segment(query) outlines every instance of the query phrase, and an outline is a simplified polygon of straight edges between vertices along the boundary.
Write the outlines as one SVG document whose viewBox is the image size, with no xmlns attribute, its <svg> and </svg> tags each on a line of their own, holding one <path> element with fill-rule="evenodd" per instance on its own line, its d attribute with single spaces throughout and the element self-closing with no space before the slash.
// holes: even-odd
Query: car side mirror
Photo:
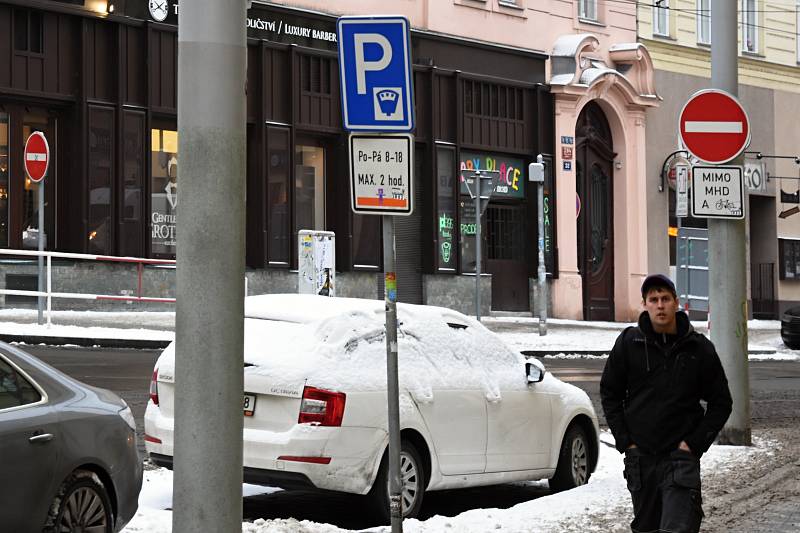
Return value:
<svg viewBox="0 0 800 533">
<path fill-rule="evenodd" d="M 527 381 L 529 384 L 541 382 L 544 379 L 545 371 L 541 364 L 537 362 L 528 362 L 525 364 L 526 368 Z"/>
</svg>

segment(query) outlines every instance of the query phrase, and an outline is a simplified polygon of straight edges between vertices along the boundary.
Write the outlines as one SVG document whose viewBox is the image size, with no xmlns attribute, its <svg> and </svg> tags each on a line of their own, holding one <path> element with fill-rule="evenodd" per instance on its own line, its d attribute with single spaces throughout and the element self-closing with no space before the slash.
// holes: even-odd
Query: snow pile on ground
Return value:
<svg viewBox="0 0 800 533">
<path fill-rule="evenodd" d="M 542 533 L 579 532 L 602 532 L 626 529 L 632 515 L 629 495 L 623 477 L 623 456 L 613 448 L 613 438 L 607 431 L 601 435 L 601 447 L 598 468 L 587 485 L 566 492 L 544 496 L 506 509 L 474 509 L 453 517 L 435 516 L 423 521 L 404 520 L 404 531 L 411 533 L 468 533 L 537 531 Z M 164 469 L 145 471 L 145 481 L 139 499 L 139 511 L 123 532 L 169 533 L 171 529 L 172 472 Z M 712 477 L 724 476 L 726 472 L 739 468 L 758 454 L 770 453 L 776 444 L 763 439 L 754 438 L 754 447 L 714 446 L 701 458 L 704 481 Z M 293 519 L 261 519 L 241 525 L 243 533 L 336 533 L 347 531 L 331 525 Z M 245 485 L 243 491 L 246 495 L 279 490 Z M 389 533 L 390 527 L 377 527 L 365 531 Z"/>
</svg>

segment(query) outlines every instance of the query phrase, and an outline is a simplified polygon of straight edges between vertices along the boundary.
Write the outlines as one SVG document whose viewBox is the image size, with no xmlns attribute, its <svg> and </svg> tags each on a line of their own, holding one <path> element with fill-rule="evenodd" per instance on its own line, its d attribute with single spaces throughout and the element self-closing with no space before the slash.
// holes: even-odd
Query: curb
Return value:
<svg viewBox="0 0 800 533">
<path fill-rule="evenodd" d="M 520 353 L 527 357 L 543 357 L 554 356 L 562 354 L 572 354 L 584 356 L 605 356 L 609 354 L 611 350 L 581 350 L 568 348 L 566 349 L 537 350 L 521 350 Z M 748 355 L 772 355 L 778 352 L 775 350 L 763 350 L 756 349 L 748 351 Z"/>
<path fill-rule="evenodd" d="M 16 335 L 0 334 L 0 340 L 9 343 L 19 343 L 31 345 L 37 345 L 41 344 L 57 346 L 72 345 L 76 345 L 84 347 L 122 348 L 141 349 L 165 349 L 172 341 L 160 340 L 99 338 L 48 336 Z"/>
</svg>

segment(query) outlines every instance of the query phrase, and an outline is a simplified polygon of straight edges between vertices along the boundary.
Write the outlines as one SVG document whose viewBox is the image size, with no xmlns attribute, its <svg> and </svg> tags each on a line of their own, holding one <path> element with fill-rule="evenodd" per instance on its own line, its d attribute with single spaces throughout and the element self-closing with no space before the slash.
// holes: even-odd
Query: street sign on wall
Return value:
<svg viewBox="0 0 800 533">
<path fill-rule="evenodd" d="M 404 17 L 392 16 L 340 17 L 337 22 L 338 45 L 343 122 L 344 129 L 356 131 L 409 132 L 414 129 L 414 114 L 409 23 Z"/>
<path fill-rule="evenodd" d="M 726 92 L 718 89 L 709 89 L 695 93 L 684 106 L 679 116 L 679 133 L 682 143 L 691 154 L 701 161 L 711 164 L 723 164 L 735 158 L 746 148 L 750 141 L 750 128 L 748 115 L 737 99 Z"/>
<path fill-rule="evenodd" d="M 412 152 L 413 144 L 411 135 L 363 134 L 350 134 L 350 145 L 351 208 L 355 213 L 364 214 L 399 215 L 410 215 L 413 210 L 413 186 L 412 173 L 413 169 Z"/>
<path fill-rule="evenodd" d="M 50 157 L 50 151 L 48 142 L 42 132 L 34 132 L 27 139 L 24 150 L 24 164 L 25 172 L 32 181 L 38 183 L 45 177 L 48 169 Z"/>
<path fill-rule="evenodd" d="M 734 166 L 693 166 L 691 186 L 692 194 L 691 209 L 693 217 L 705 218 L 744 219 L 744 188 L 742 168 Z"/>
</svg>

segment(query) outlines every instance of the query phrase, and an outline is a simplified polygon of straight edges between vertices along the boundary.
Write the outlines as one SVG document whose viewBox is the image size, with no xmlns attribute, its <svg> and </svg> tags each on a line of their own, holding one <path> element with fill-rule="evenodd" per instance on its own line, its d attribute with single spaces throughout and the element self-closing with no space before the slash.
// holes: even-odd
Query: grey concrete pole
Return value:
<svg viewBox="0 0 800 533">
<path fill-rule="evenodd" d="M 173 532 L 180 533 L 242 531 L 243 340 L 246 135 L 245 73 L 246 69 L 246 0 L 181 0 L 178 39 L 178 122 L 180 155 L 177 242 L 176 371 L 173 513 Z"/>
<path fill-rule="evenodd" d="M 544 181 L 543 179 L 537 183 L 537 191 L 538 207 L 537 211 L 538 225 L 538 267 L 537 271 L 538 277 L 539 322 L 538 326 L 539 335 L 544 337 L 547 333 L 547 300 L 546 269 L 544 257 L 544 244 L 545 240 L 544 217 Z M 540 153 L 537 157 L 537 163 L 543 167 L 543 158 Z"/>
<path fill-rule="evenodd" d="M 401 444 L 399 414 L 399 389 L 398 366 L 397 327 L 397 282 L 395 268 L 395 246 L 394 221 L 393 216 L 387 215 L 383 217 L 383 249 L 385 280 L 386 339 L 387 351 L 387 383 L 389 446 L 388 453 L 390 517 L 392 533 L 402 533 L 402 506 L 401 498 L 402 484 L 400 476 L 400 464 Z"/>
<path fill-rule="evenodd" d="M 711 327 L 711 338 L 722 361 L 733 398 L 733 411 L 717 440 L 722 444 L 751 445 L 749 373 L 747 349 L 748 340 L 747 319 L 746 241 L 744 220 L 729 220 L 709 219 L 709 268 Z M 724 90 L 735 96 L 738 92 L 737 3 L 729 0 L 712 0 L 711 79 L 712 87 Z M 743 155 L 728 163 L 737 166 L 743 166 Z"/>
<path fill-rule="evenodd" d="M 474 179 L 474 183 L 475 195 L 474 199 L 475 207 L 475 243 L 476 265 L 476 285 L 475 294 L 476 320 L 481 321 L 481 307 L 480 287 L 482 251 L 481 246 L 481 209 L 480 207 L 482 187 L 482 176 L 480 171 L 476 171 Z"/>
</svg>

